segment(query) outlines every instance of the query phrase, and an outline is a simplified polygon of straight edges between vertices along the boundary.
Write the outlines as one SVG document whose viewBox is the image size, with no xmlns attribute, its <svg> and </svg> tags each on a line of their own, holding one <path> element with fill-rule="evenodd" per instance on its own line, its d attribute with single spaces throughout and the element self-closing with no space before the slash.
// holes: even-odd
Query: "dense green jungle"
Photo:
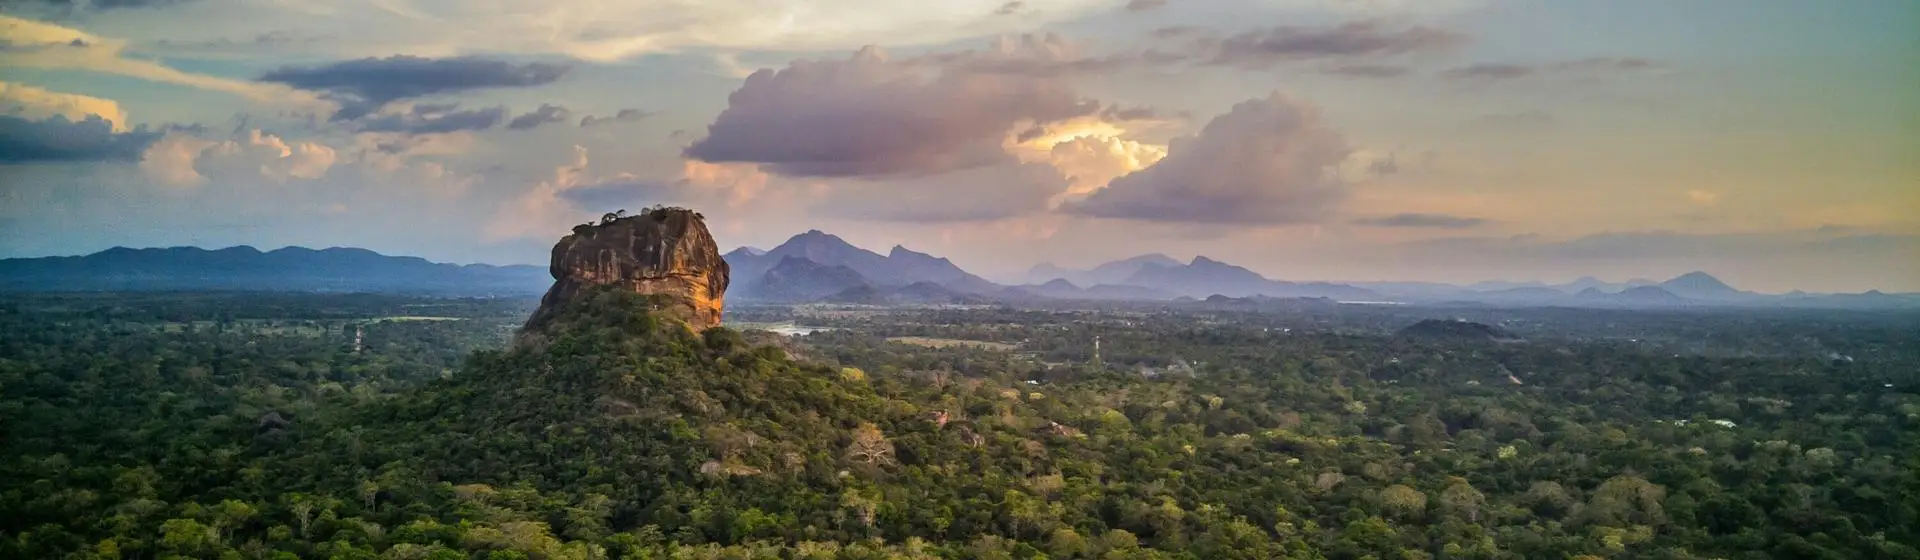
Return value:
<svg viewBox="0 0 1920 560">
<path fill-rule="evenodd" d="M 0 558 L 680 559 L 895 558 L 1374 558 L 1863 558 L 1920 559 L 1920 315 L 1912 312 L 1723 310 L 1633 311 L 1326 305 L 1245 311 L 1136 306 L 741 307 L 728 310 L 729 325 L 697 333 L 660 314 L 648 297 L 607 291 L 574 302 L 544 331 L 517 335 L 534 300 L 237 293 L 16 295 L 0 298 Z M 1513 334 L 1496 339 L 1449 327 L 1463 319 Z"/>
</svg>

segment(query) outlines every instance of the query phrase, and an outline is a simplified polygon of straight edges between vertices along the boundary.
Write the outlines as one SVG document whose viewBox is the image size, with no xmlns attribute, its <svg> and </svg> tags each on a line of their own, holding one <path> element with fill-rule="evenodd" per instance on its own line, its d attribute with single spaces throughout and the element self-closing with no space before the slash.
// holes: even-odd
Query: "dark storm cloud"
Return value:
<svg viewBox="0 0 1920 560">
<path fill-rule="evenodd" d="M 1143 12 L 1158 9 L 1166 6 L 1169 0 L 1130 0 L 1125 6 L 1126 10 L 1132 12 Z"/>
<path fill-rule="evenodd" d="M 1351 151 L 1341 134 L 1323 125 L 1316 109 L 1275 93 L 1268 97 L 1244 101 L 1208 123 L 1196 136 L 1177 138 L 1170 144 L 1166 157 L 1148 168 L 1119 178 L 1085 199 L 1062 207 L 1066 212 L 1085 216 L 1199 224 L 1281 224 L 1318 222 L 1349 196 L 1349 189 L 1332 171 Z"/>
<path fill-rule="evenodd" d="M 366 115 L 393 101 L 424 96 L 491 88 L 540 86 L 557 81 L 571 69 L 569 65 L 541 62 L 520 64 L 481 57 L 433 58 L 400 55 L 384 58 L 367 58 L 306 67 L 283 67 L 261 75 L 260 81 L 280 83 L 300 89 L 321 92 L 343 105 L 333 120 L 350 120 Z"/>
<path fill-rule="evenodd" d="M 468 110 L 458 110 L 458 105 L 421 105 L 413 107 L 410 111 L 371 115 L 354 121 L 357 129 L 362 132 L 393 132 L 411 134 L 429 134 L 446 133 L 465 130 L 485 130 L 493 127 L 505 119 L 507 112 L 504 107 L 497 107 Z"/>
<path fill-rule="evenodd" d="M 508 123 L 508 128 L 518 130 L 531 129 L 547 123 L 565 122 L 570 116 L 571 112 L 564 107 L 548 104 L 543 104 L 538 108 L 531 112 L 517 116 Z"/>
<path fill-rule="evenodd" d="M 763 164 L 771 172 L 792 176 L 833 177 L 923 175 L 1007 163 L 1012 159 L 1000 144 L 1015 125 L 1023 122 L 1046 123 L 1095 114 L 1101 105 L 1083 98 L 1059 78 L 948 69 L 936 71 L 912 62 L 891 60 L 877 48 L 869 47 L 844 60 L 800 60 L 781 70 L 759 70 L 729 97 L 729 104 L 708 128 L 707 136 L 684 149 L 685 157 L 710 162 L 746 162 Z"/>
<path fill-rule="evenodd" d="M 1552 74 L 1577 74 L 1592 75 L 1604 72 L 1628 72 L 1656 68 L 1656 64 L 1648 59 L 1631 57 L 1595 57 L 1549 64 L 1483 63 L 1449 69 L 1441 73 L 1441 77 L 1457 80 L 1480 81 L 1500 81 Z"/>
<path fill-rule="evenodd" d="M 1269 29 L 1250 31 L 1206 41 L 1212 43 L 1213 54 L 1210 64 L 1257 68 L 1263 68 L 1284 62 L 1304 60 L 1405 55 L 1445 51 L 1469 42 L 1467 37 L 1459 33 L 1423 26 L 1394 29 L 1379 21 L 1357 21 L 1329 27 L 1278 26 Z"/>
<path fill-rule="evenodd" d="M 1487 225 L 1489 221 L 1481 218 L 1425 213 L 1402 213 L 1388 216 L 1357 219 L 1354 223 L 1367 226 L 1403 228 L 1462 229 L 1469 229 Z"/>
<path fill-rule="evenodd" d="M 592 115 L 583 116 L 579 123 L 579 127 L 589 127 L 615 123 L 630 122 L 636 122 L 653 115 L 655 113 L 632 108 L 619 110 L 614 116 L 600 117 Z"/>
<path fill-rule="evenodd" d="M 137 161 L 143 150 L 162 136 L 163 132 L 142 128 L 127 132 L 114 133 L 112 123 L 93 114 L 83 120 L 73 121 L 63 116 L 56 116 L 48 120 L 34 121 L 11 115 L 0 115 L 0 163 L 123 161 Z"/>
</svg>

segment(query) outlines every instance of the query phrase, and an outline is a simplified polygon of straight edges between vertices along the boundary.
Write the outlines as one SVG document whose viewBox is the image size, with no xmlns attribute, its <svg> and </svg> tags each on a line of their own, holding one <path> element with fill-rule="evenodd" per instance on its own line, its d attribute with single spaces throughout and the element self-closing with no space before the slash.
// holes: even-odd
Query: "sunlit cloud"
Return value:
<svg viewBox="0 0 1920 560">
<path fill-rule="evenodd" d="M 0 53 L 0 67 L 58 70 L 80 70 L 126 76 L 150 81 L 174 84 L 237 95 L 262 104 L 315 111 L 331 105 L 314 95 L 276 84 L 266 84 L 181 71 L 156 61 L 129 57 L 124 51 L 127 41 L 98 36 L 62 26 L 0 14 L 0 41 L 7 45 Z"/>
</svg>

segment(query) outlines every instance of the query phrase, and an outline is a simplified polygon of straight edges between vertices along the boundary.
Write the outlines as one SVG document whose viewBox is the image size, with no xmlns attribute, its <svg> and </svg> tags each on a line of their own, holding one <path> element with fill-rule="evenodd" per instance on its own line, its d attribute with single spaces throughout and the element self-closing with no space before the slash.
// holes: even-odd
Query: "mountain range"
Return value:
<svg viewBox="0 0 1920 560">
<path fill-rule="evenodd" d="M 526 265 L 460 265 L 432 262 L 416 257 L 389 256 L 358 248 L 316 249 L 288 247 L 264 252 L 246 245 L 215 250 L 187 247 L 133 249 L 118 247 L 84 256 L 0 259 L 0 291 L 194 291 L 217 290 L 394 293 L 460 296 L 512 296 L 541 294 L 553 281 L 546 267 Z"/>
<path fill-rule="evenodd" d="M 1002 287 L 960 268 L 949 260 L 918 252 L 896 245 L 885 255 L 858 247 L 833 234 L 810 229 L 769 250 L 763 251 L 744 247 L 723 254 L 731 269 L 734 296 L 747 300 L 793 302 L 822 300 L 852 290 L 859 291 L 837 299 L 860 301 L 892 301 L 896 297 L 926 296 L 930 302 L 947 303 L 956 296 L 997 294 Z M 902 292 L 907 286 L 916 288 Z"/>
<path fill-rule="evenodd" d="M 1740 290 L 1704 272 L 1691 272 L 1663 281 L 1606 282 L 1588 276 L 1562 285 L 1537 282 L 1484 282 L 1465 286 L 1425 282 L 1292 282 L 1268 278 L 1246 268 L 1199 255 L 1185 263 L 1163 254 L 1146 254 L 1077 270 L 1044 263 L 1028 271 L 1026 285 L 1000 285 L 964 270 L 950 260 L 895 245 L 885 255 L 856 246 L 835 235 L 811 229 L 767 251 L 743 246 L 725 254 L 733 281 L 729 299 L 775 303 L 823 302 L 879 304 L 1012 302 L 1046 300 L 1183 301 L 1219 296 L 1230 298 L 1322 298 L 1341 301 L 1388 301 L 1409 303 L 1634 308 L 1744 305 L 1847 308 L 1920 307 L 1920 295 L 1882 293 L 1769 295 Z M 453 296 L 522 296 L 542 293 L 553 281 L 546 266 L 455 265 L 355 248 L 314 249 L 290 247 L 268 251 L 240 246 L 216 250 L 188 247 L 137 249 L 119 247 L 84 256 L 0 259 L 0 291 L 184 291 L 207 290 L 365 292 Z"/>
</svg>

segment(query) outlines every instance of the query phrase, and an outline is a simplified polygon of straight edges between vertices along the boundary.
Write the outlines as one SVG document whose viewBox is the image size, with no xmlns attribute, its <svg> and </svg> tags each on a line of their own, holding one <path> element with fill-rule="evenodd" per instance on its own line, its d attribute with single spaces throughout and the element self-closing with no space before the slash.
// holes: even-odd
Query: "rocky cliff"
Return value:
<svg viewBox="0 0 1920 560">
<path fill-rule="evenodd" d="M 549 321 L 563 304 L 597 286 L 611 286 L 639 293 L 664 296 L 670 315 L 684 319 L 696 331 L 720 325 L 729 278 L 729 267 L 721 255 L 700 214 L 687 209 L 664 208 L 629 217 L 610 216 L 597 224 L 583 224 L 558 242 L 552 250 L 550 271 L 555 280 L 525 328 L 535 330 Z"/>
</svg>

